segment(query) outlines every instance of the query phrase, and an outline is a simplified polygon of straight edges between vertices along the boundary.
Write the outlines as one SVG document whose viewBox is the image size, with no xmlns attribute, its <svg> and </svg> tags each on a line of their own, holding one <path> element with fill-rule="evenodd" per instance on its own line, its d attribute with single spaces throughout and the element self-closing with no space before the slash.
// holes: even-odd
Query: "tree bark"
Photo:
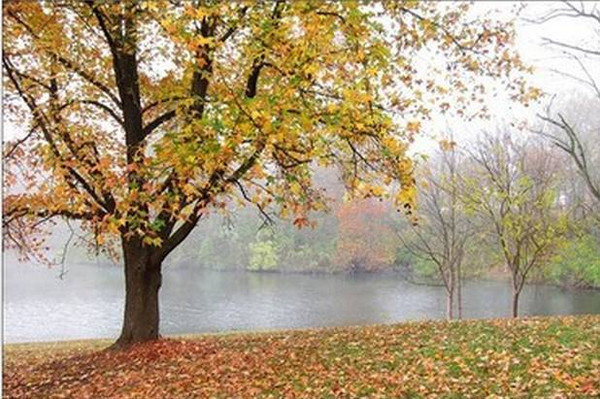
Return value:
<svg viewBox="0 0 600 399">
<path fill-rule="evenodd" d="M 461 266 L 460 262 L 458 262 L 457 267 L 457 282 L 456 280 L 457 285 L 456 289 L 457 295 L 458 317 L 459 320 L 462 319 L 463 312 L 462 299 L 462 279 Z"/>
<path fill-rule="evenodd" d="M 513 289 L 512 304 L 512 317 L 515 318 L 518 316 L 518 303 L 519 299 L 520 291 L 516 289 Z"/>
<path fill-rule="evenodd" d="M 159 339 L 159 290 L 161 286 L 162 278 L 161 270 L 162 260 L 154 254 L 151 247 L 145 246 L 138 239 L 130 241 L 123 240 L 125 283 L 126 298 L 125 303 L 124 320 L 121 335 L 112 347 L 117 348 L 124 347 L 136 343 L 150 340 Z"/>
<path fill-rule="evenodd" d="M 452 321 L 453 317 L 454 299 L 454 291 L 454 289 L 447 290 L 447 319 Z"/>
<path fill-rule="evenodd" d="M 454 301 L 456 285 L 456 274 L 453 265 L 449 265 L 448 270 L 449 268 L 449 273 L 447 287 L 447 319 L 451 321 L 454 317 Z"/>
</svg>

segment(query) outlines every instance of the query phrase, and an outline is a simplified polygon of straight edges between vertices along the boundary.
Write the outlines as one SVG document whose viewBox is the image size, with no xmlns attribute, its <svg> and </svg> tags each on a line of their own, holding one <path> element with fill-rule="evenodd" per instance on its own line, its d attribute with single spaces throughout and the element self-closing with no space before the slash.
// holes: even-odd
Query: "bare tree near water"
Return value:
<svg viewBox="0 0 600 399">
<path fill-rule="evenodd" d="M 462 268 L 467 241 L 472 234 L 471 226 L 468 222 L 460 201 L 458 171 L 460 160 L 460 156 L 455 143 L 450 139 L 443 139 L 440 145 L 440 150 L 421 172 L 419 198 L 419 221 L 405 228 L 397 230 L 397 234 L 405 249 L 415 257 L 434 264 L 439 278 L 446 292 L 447 300 L 446 317 L 453 320 L 455 306 L 458 310 L 458 319 L 462 318 L 462 281 L 463 277 Z"/>
</svg>

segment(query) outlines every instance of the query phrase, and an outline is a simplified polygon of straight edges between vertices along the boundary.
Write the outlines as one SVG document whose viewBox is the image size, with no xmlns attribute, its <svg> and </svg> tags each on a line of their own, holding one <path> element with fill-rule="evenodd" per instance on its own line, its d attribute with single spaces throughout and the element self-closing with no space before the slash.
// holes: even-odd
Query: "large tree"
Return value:
<svg viewBox="0 0 600 399">
<path fill-rule="evenodd" d="M 350 1 L 159 1 L 42 0 L 4 2 L 3 66 L 5 87 L 4 101 L 9 120 L 20 129 L 18 137 L 5 145 L 5 180 L 4 223 L 5 243 L 31 256 L 44 256 L 42 229 L 54 218 L 75 219 L 89 235 L 91 246 L 108 250 L 122 248 L 126 286 L 124 324 L 117 346 L 159 337 L 159 295 L 162 261 L 189 235 L 201 218 L 236 200 L 252 202 L 265 216 L 267 207 L 276 207 L 282 216 L 293 217 L 297 226 L 306 225 L 309 211 L 325 209 L 327 196 L 311 184 L 311 164 L 337 165 L 348 188 L 359 195 L 393 196 L 397 206 L 411 208 L 414 198 L 413 165 L 406 151 L 421 122 L 433 111 L 468 113 L 467 100 L 480 97 L 484 86 L 472 79 L 484 75 L 504 81 L 519 97 L 532 97 L 514 71 L 525 69 L 510 48 L 512 25 L 482 19 L 476 24 L 465 23 L 473 15 L 465 3 L 439 5 L 409 1 L 373 3 Z"/>
</svg>

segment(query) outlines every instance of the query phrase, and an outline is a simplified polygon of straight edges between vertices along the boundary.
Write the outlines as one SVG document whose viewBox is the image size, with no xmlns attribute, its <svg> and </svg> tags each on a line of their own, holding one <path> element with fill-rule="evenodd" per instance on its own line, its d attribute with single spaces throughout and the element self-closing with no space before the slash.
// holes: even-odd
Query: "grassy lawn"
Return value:
<svg viewBox="0 0 600 399">
<path fill-rule="evenodd" d="M 138 345 L 126 351 L 117 352 L 103 351 L 110 341 L 80 341 L 67 343 L 8 345 L 4 346 L 4 397 L 72 397 L 80 398 L 127 397 L 154 398 L 215 397 L 221 398 L 276 397 L 449 397 L 597 397 L 600 393 L 600 315 L 592 316 L 532 318 L 452 322 L 418 322 L 393 325 L 259 333 L 193 336 Z"/>
</svg>

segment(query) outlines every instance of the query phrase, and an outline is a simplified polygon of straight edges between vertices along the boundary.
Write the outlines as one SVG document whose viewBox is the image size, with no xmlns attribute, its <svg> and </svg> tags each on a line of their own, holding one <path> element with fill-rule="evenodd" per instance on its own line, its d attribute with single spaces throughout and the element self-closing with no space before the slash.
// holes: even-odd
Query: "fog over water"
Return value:
<svg viewBox="0 0 600 399">
<path fill-rule="evenodd" d="M 311 275 L 214 271 L 197 268 L 171 269 L 166 267 L 161 294 L 161 330 L 164 335 L 239 330 L 266 330 L 400 322 L 408 320 L 443 319 L 445 312 L 445 296 L 443 288 L 410 284 L 393 274 L 359 275 Z M 63 340 L 89 338 L 116 338 L 120 330 L 123 310 L 124 282 L 121 268 L 113 266 L 72 265 L 63 280 L 57 278 L 58 270 L 9 262 L 5 262 L 4 309 L 4 340 L 9 343 L 18 342 Z M 520 306 L 522 315 L 580 314 L 600 312 L 600 291 L 568 290 L 547 286 L 525 287 Z M 464 312 L 466 318 L 508 317 L 510 308 L 510 290 L 508 282 L 468 282 L 466 286 Z"/>
</svg>

